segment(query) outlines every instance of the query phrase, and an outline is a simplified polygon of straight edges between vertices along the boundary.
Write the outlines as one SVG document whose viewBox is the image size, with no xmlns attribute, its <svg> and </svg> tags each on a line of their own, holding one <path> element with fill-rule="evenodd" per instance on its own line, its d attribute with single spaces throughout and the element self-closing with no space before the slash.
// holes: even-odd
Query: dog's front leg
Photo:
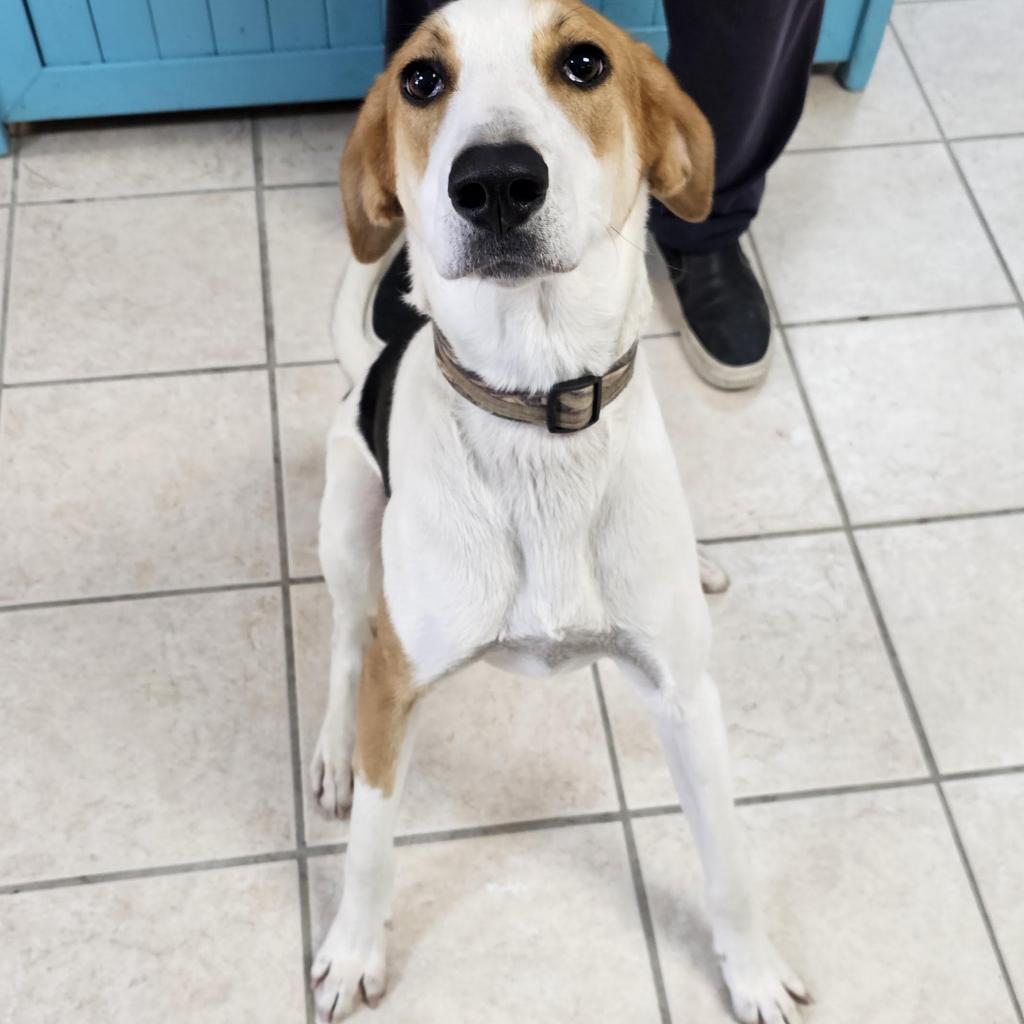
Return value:
<svg viewBox="0 0 1024 1024">
<path fill-rule="evenodd" d="M 714 941 L 736 1016 L 746 1024 L 797 1024 L 802 1019 L 796 1004 L 809 1002 L 807 991 L 799 977 L 784 963 L 767 936 L 748 880 L 743 839 L 734 807 L 726 737 L 717 689 L 708 673 L 687 670 L 683 673 L 668 673 L 656 679 L 644 676 L 645 690 L 653 704 L 661 740 L 684 814 L 691 826 L 702 863 Z"/>
<path fill-rule="evenodd" d="M 386 985 L 385 924 L 390 915 L 394 866 L 393 839 L 398 808 L 411 749 L 415 700 L 410 668 L 399 644 L 383 602 L 377 621 L 377 633 L 368 648 L 359 687 L 356 738 L 354 795 L 341 906 L 312 966 L 311 978 L 319 1020 L 331 1023 L 356 1010 L 362 998 L 372 1007 L 382 998 Z"/>
</svg>

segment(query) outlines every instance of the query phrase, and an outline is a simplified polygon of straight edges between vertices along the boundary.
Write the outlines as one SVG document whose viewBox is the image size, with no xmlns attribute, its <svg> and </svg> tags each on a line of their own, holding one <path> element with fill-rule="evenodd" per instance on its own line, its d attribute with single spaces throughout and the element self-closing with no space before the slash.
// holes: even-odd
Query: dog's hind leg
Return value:
<svg viewBox="0 0 1024 1024">
<path fill-rule="evenodd" d="M 355 731 L 356 693 L 365 650 L 371 638 L 370 619 L 378 603 L 380 587 L 380 535 L 385 499 L 381 478 L 356 433 L 354 405 L 359 399 L 354 392 L 342 403 L 328 437 L 326 484 L 320 512 L 320 560 L 333 606 L 329 687 L 327 707 L 311 767 L 311 784 L 318 807 L 328 816 L 342 817 L 351 804 L 353 747 Z"/>
<path fill-rule="evenodd" d="M 368 648 L 359 686 L 355 765 L 355 788 L 350 831 L 346 852 L 341 906 L 312 965 L 311 978 L 318 1019 L 334 1023 L 357 1008 L 362 998 L 373 1007 L 383 995 L 386 985 L 385 924 L 390 915 L 394 867 L 393 839 L 396 817 L 410 754 L 416 696 L 410 666 L 393 629 L 385 602 L 381 602 L 376 632 Z"/>
<path fill-rule="evenodd" d="M 705 593 L 722 593 L 729 589 L 730 580 L 727 572 L 719 563 L 710 557 L 705 548 L 698 546 L 699 565 L 702 588 Z"/>
</svg>

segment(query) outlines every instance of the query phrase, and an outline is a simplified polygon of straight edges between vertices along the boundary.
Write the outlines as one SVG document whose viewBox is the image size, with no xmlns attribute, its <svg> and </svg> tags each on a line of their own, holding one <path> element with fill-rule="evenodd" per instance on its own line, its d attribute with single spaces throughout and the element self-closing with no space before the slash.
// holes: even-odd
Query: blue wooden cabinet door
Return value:
<svg viewBox="0 0 1024 1024">
<path fill-rule="evenodd" d="M 5 122 L 351 99 L 361 97 L 383 64 L 384 0 L 0 0 L 0 154 L 6 152 Z M 893 0 L 828 0 L 816 58 L 841 64 L 840 77 L 849 88 L 865 87 Z M 594 0 L 593 4 L 664 55 L 668 45 L 661 0 Z"/>
</svg>

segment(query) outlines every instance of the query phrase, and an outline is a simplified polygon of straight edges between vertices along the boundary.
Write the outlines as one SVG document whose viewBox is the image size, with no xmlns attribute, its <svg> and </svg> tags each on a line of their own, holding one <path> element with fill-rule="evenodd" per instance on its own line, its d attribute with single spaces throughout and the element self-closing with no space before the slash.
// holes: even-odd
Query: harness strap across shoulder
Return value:
<svg viewBox="0 0 1024 1024">
<path fill-rule="evenodd" d="M 435 324 L 434 329 L 435 353 L 439 367 L 452 388 L 470 402 L 485 411 L 501 418 L 544 426 L 552 433 L 573 433 L 585 429 L 598 421 L 602 410 L 617 398 L 628 384 L 633 374 L 639 339 L 601 376 L 587 375 L 557 383 L 546 392 L 516 391 L 503 391 L 492 387 L 476 374 L 460 365 L 447 339 Z"/>
</svg>

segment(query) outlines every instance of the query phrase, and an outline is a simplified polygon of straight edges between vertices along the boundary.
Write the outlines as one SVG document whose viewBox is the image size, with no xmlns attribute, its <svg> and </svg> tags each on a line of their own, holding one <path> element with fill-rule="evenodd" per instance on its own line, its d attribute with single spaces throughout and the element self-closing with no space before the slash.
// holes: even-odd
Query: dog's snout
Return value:
<svg viewBox="0 0 1024 1024">
<path fill-rule="evenodd" d="M 544 202 L 548 187 L 548 168 L 542 156 L 534 148 L 522 143 L 474 145 L 463 151 L 454 161 L 449 177 L 448 192 L 454 209 L 471 224 L 502 236 L 525 222 Z"/>
</svg>

